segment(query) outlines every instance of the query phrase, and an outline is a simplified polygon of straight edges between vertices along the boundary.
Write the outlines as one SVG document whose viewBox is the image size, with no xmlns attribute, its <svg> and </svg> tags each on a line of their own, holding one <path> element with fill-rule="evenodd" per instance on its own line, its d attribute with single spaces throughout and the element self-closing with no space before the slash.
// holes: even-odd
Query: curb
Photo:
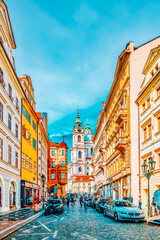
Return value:
<svg viewBox="0 0 160 240">
<path fill-rule="evenodd" d="M 8 228 L 1 231 L 0 232 L 0 239 L 3 239 L 14 232 L 18 230 L 29 223 L 33 221 L 44 214 L 45 211 L 43 209 L 42 211 L 22 221 Z"/>
<path fill-rule="evenodd" d="M 160 222 L 158 221 L 154 221 L 156 220 L 152 221 L 148 221 L 147 223 L 149 224 L 158 225 L 160 226 Z"/>
</svg>

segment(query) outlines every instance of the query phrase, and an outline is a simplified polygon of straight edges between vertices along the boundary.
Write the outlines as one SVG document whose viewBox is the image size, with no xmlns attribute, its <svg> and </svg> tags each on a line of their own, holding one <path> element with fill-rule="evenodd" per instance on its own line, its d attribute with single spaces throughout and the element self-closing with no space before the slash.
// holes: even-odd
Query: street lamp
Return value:
<svg viewBox="0 0 160 240">
<path fill-rule="evenodd" d="M 153 173 L 155 169 L 155 164 L 157 163 L 153 160 L 152 156 L 150 160 L 148 163 L 148 166 L 144 160 L 143 164 L 140 166 L 142 167 L 142 171 L 145 176 L 148 180 L 148 217 L 150 217 L 150 189 L 149 182 L 150 178 Z"/>
<path fill-rule="evenodd" d="M 112 190 L 111 190 L 113 178 L 112 177 L 108 179 L 110 184 L 110 197 L 112 200 Z"/>
<path fill-rule="evenodd" d="M 44 183 L 46 179 L 45 175 L 43 173 L 41 176 L 41 179 L 43 183 L 42 188 L 43 186 L 43 210 L 44 208 Z"/>
</svg>

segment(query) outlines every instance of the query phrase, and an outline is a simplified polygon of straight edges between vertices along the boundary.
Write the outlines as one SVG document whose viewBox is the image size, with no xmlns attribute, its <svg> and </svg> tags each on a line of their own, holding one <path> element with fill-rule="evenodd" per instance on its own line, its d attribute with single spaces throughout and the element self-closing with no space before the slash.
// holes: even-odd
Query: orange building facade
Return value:
<svg viewBox="0 0 160 240">
<path fill-rule="evenodd" d="M 67 179 L 68 163 L 68 147 L 66 143 L 65 144 L 64 140 L 63 138 L 63 142 L 59 144 L 54 142 L 52 142 L 50 141 L 49 157 L 48 168 L 48 188 L 51 194 L 56 195 L 59 197 L 65 196 L 66 190 L 65 192 L 65 187 L 67 183 Z"/>
</svg>

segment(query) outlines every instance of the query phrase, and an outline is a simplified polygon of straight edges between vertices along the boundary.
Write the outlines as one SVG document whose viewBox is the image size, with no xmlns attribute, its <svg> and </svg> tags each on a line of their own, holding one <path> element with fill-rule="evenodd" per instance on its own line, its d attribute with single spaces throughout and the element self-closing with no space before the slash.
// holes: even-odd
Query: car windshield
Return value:
<svg viewBox="0 0 160 240">
<path fill-rule="evenodd" d="M 61 202 L 61 200 L 50 200 L 50 204 L 60 204 Z"/>
<path fill-rule="evenodd" d="M 128 202 L 115 202 L 115 206 L 118 207 L 134 207 L 134 205 L 132 203 Z"/>
</svg>

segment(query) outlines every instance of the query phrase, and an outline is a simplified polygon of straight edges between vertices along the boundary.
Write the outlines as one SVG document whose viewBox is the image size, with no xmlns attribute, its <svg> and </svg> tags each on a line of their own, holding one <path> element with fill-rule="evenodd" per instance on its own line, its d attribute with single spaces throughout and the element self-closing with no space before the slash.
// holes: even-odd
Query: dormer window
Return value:
<svg viewBox="0 0 160 240">
<path fill-rule="evenodd" d="M 155 76 L 154 75 L 154 71 L 152 70 L 150 74 L 151 74 L 151 77 Z"/>
<path fill-rule="evenodd" d="M 157 72 L 159 68 L 158 67 L 158 63 L 155 67 L 155 71 Z"/>
</svg>

